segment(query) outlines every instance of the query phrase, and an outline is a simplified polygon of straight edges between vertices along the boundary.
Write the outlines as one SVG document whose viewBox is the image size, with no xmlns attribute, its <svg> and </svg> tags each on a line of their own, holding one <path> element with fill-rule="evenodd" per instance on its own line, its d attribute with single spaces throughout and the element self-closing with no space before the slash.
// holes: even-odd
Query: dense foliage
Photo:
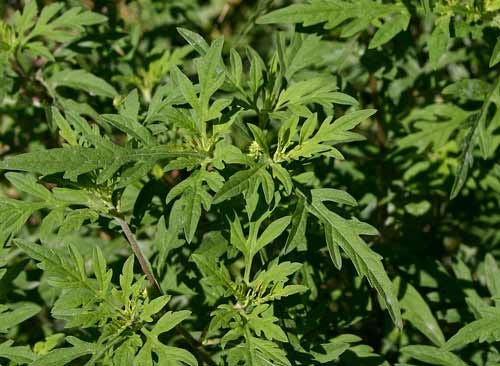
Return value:
<svg viewBox="0 0 500 366">
<path fill-rule="evenodd" d="M 0 364 L 42 366 L 85 365 L 231 365 L 394 365 L 491 366 L 500 364 L 500 150 L 500 0 L 255 0 L 128 0 L 3 0 L 0 4 L 0 314 Z"/>
</svg>

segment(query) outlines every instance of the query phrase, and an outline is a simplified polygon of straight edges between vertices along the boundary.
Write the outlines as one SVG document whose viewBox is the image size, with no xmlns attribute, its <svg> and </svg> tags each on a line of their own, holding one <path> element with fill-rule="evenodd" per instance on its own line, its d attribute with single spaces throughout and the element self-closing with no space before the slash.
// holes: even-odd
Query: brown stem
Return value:
<svg viewBox="0 0 500 366">
<path fill-rule="evenodd" d="M 151 266 L 148 260 L 144 255 L 138 243 L 127 222 L 121 218 L 114 216 L 115 220 L 120 226 L 135 255 L 139 262 L 142 270 L 152 287 L 156 289 L 160 294 L 164 294 L 156 278 L 151 269 Z M 177 325 L 175 328 L 177 332 L 181 335 L 205 364 L 211 366 L 216 366 L 216 363 L 212 359 L 209 353 L 202 348 L 202 344 L 195 339 L 182 325 Z"/>
<path fill-rule="evenodd" d="M 120 226 L 135 255 L 139 262 L 142 270 L 143 271 L 152 287 L 154 288 L 161 294 L 163 293 L 159 284 L 151 269 L 150 264 L 148 260 L 143 254 L 138 243 L 127 222 L 119 217 L 115 217 L 115 219 Z"/>
<path fill-rule="evenodd" d="M 176 326 L 176 330 L 179 334 L 183 336 L 186 341 L 188 342 L 192 349 L 194 349 L 199 357 L 201 358 L 206 365 L 211 366 L 218 366 L 212 359 L 209 353 L 202 348 L 202 344 L 195 339 L 182 325 Z"/>
</svg>

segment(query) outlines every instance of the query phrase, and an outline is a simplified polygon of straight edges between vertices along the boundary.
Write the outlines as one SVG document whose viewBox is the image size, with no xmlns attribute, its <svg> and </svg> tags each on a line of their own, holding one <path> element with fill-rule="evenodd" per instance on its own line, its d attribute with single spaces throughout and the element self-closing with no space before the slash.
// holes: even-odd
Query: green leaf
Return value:
<svg viewBox="0 0 500 366">
<path fill-rule="evenodd" d="M 65 139 L 71 146 L 78 145 L 78 141 L 77 134 L 73 130 L 68 122 L 62 115 L 58 109 L 52 106 L 51 111 L 52 119 L 55 123 L 59 129 L 59 133 L 61 137 Z"/>
<path fill-rule="evenodd" d="M 497 306 L 500 305 L 500 270 L 494 257 L 489 253 L 485 255 L 484 269 L 487 287 L 491 295 L 495 300 Z"/>
<path fill-rule="evenodd" d="M 96 351 L 97 347 L 95 344 L 82 341 L 74 337 L 67 337 L 66 340 L 73 345 L 72 347 L 60 348 L 55 349 L 51 351 L 47 354 L 40 357 L 35 360 L 30 366 L 63 366 L 69 364 L 70 362 L 83 356 L 94 354 Z"/>
<path fill-rule="evenodd" d="M 365 242 L 361 239 L 360 235 L 374 235 L 373 228 L 369 225 L 360 222 L 354 219 L 346 220 L 329 210 L 320 201 L 314 200 L 309 207 L 310 211 L 322 221 L 324 225 L 328 225 L 335 245 L 338 245 L 349 257 L 353 263 L 359 275 L 367 278 L 371 286 L 375 288 L 379 294 L 382 301 L 386 306 L 394 322 L 398 328 L 402 328 L 402 322 L 400 308 L 394 288 L 381 262 L 382 257 L 370 249 Z M 336 253 L 330 253 L 332 258 L 336 257 Z"/>
<path fill-rule="evenodd" d="M 161 343 L 158 338 L 161 334 L 170 330 L 190 316 L 190 311 L 179 311 L 177 312 L 168 312 L 161 317 L 151 331 L 150 331 L 143 327 L 141 331 L 147 338 L 145 345 L 142 348 L 136 356 L 134 364 L 138 366 L 153 366 L 152 354 L 155 353 L 159 364 L 167 364 L 173 361 L 192 366 L 197 366 L 198 364 L 196 359 L 192 354 L 185 350 L 177 347 L 167 346 Z"/>
<path fill-rule="evenodd" d="M 450 194 L 450 198 L 452 199 L 456 197 L 464 185 L 466 181 L 468 174 L 470 168 L 472 168 L 474 159 L 473 158 L 473 151 L 475 146 L 476 134 L 476 129 L 472 128 L 466 136 L 462 144 L 463 144 L 462 152 L 458 168 L 457 169 L 454 182 Z M 478 120 L 479 116 L 474 117 Z"/>
<path fill-rule="evenodd" d="M 353 98 L 343 93 L 335 92 L 337 88 L 329 79 L 320 77 L 294 83 L 285 90 L 280 93 L 275 109 L 276 110 L 295 105 L 302 105 L 316 103 L 324 105 L 329 105 L 333 103 L 346 104 L 357 104 L 357 101 Z"/>
<path fill-rule="evenodd" d="M 132 285 L 134 281 L 134 256 L 132 255 L 127 258 L 127 259 L 123 265 L 122 272 L 119 279 L 120 285 L 121 288 L 125 297 L 128 297 L 132 292 Z"/>
<path fill-rule="evenodd" d="M 125 116 L 113 114 L 105 114 L 100 116 L 102 119 L 113 126 L 140 141 L 145 145 L 151 145 L 153 142 L 153 138 L 150 131 L 136 120 Z"/>
<path fill-rule="evenodd" d="M 274 221 L 268 226 L 266 228 L 257 241 L 256 246 L 253 250 L 255 253 L 273 241 L 282 234 L 285 229 L 287 228 L 291 221 L 291 216 L 284 216 Z"/>
<path fill-rule="evenodd" d="M 273 176 L 273 177 L 278 179 L 284 187 L 286 195 L 290 195 L 292 191 L 293 187 L 293 183 L 290 175 L 288 171 L 279 164 L 273 164 L 271 165 Z"/>
<path fill-rule="evenodd" d="M 237 86 L 241 86 L 242 82 L 243 72 L 243 65 L 242 60 L 240 55 L 235 49 L 231 48 L 230 51 L 230 74 L 228 75 L 232 82 Z"/>
<path fill-rule="evenodd" d="M 181 92 L 185 99 L 195 110 L 199 111 L 200 107 L 197 94 L 193 85 L 187 76 L 182 73 L 175 65 L 171 70 L 171 75 L 174 83 L 179 87 Z M 198 124 L 197 128 L 201 133 L 201 128 Z"/>
<path fill-rule="evenodd" d="M 72 258 L 58 250 L 50 249 L 41 245 L 34 244 L 26 241 L 17 239 L 15 242 L 16 246 L 18 247 L 30 257 L 39 262 L 38 267 L 45 271 L 48 282 L 51 286 L 60 288 L 61 289 L 88 288 L 88 279 L 83 277 L 84 269 L 82 266 L 81 256 L 75 252 L 76 248 L 70 249 L 73 251 Z M 79 272 L 74 272 L 77 268 Z"/>
<path fill-rule="evenodd" d="M 449 16 L 445 16 L 437 19 L 435 23 L 435 27 L 429 38 L 428 43 L 429 58 L 429 62 L 432 68 L 435 69 L 438 67 L 439 62 L 443 55 L 447 52 L 448 44 L 450 40 L 450 33 L 449 28 L 450 20 Z"/>
<path fill-rule="evenodd" d="M 420 345 L 412 345 L 401 348 L 401 352 L 410 357 L 418 360 L 432 365 L 449 366 L 467 366 L 467 364 L 455 355 L 442 349 L 430 346 Z"/>
<path fill-rule="evenodd" d="M 165 314 L 158 320 L 153 328 L 150 333 L 151 335 L 158 336 L 162 333 L 166 332 L 172 329 L 190 316 L 191 312 L 186 310 L 181 311 L 173 312 L 170 311 Z"/>
<path fill-rule="evenodd" d="M 298 247 L 302 249 L 305 245 L 306 241 L 307 211 L 305 200 L 301 197 L 299 197 L 291 220 L 291 224 L 292 224 L 285 246 L 283 250 L 285 255 Z"/>
<path fill-rule="evenodd" d="M 498 333 L 498 324 L 500 320 L 499 316 L 495 317 L 485 317 L 485 318 L 476 320 L 464 326 L 453 336 L 447 341 L 444 348 L 449 351 L 455 350 L 469 344 L 477 341 L 482 342 L 489 340 L 491 336 L 494 336 L 494 341 L 499 341 L 500 337 Z"/>
<path fill-rule="evenodd" d="M 404 206 L 405 210 L 406 211 L 410 214 L 417 217 L 419 216 L 423 216 L 425 214 L 430 210 L 431 206 L 430 202 L 426 200 L 421 200 L 423 201 L 409 203 Z"/>
<path fill-rule="evenodd" d="M 469 113 L 454 105 L 450 104 L 433 104 L 414 112 L 408 116 L 405 122 L 411 122 L 415 121 L 414 127 L 420 131 L 411 133 L 404 137 L 399 139 L 397 143 L 400 149 L 416 147 L 419 154 L 423 151 L 431 146 L 435 150 L 444 146 L 450 139 L 454 131 L 470 117 Z"/>
<path fill-rule="evenodd" d="M 208 43 L 205 41 L 203 37 L 198 34 L 187 29 L 186 28 L 178 27 L 177 30 L 182 37 L 201 55 L 203 55 L 208 51 L 209 47 Z"/>
<path fill-rule="evenodd" d="M 112 274 L 112 270 L 106 270 L 106 261 L 102 251 L 99 246 L 95 246 L 93 253 L 93 266 L 94 272 L 98 285 L 98 287 L 104 297 L 106 295 L 111 286 Z"/>
<path fill-rule="evenodd" d="M 24 202 L 20 202 L 13 200 L 7 200 L 3 201 L 0 197 L 0 247 L 1 249 L 10 236 L 16 234 L 23 226 L 32 214 L 37 210 L 44 207 L 46 204 L 32 204 Z"/>
<path fill-rule="evenodd" d="M 9 172 L 4 175 L 9 181 L 12 184 L 19 190 L 23 192 L 27 193 L 43 201 L 52 201 L 52 193 L 41 184 L 39 184 L 35 178 L 29 175 L 20 173 Z"/>
<path fill-rule="evenodd" d="M 5 358 L 19 365 L 30 364 L 35 360 L 36 356 L 31 350 L 28 346 L 11 346 L 15 342 L 11 340 L 8 340 L 0 344 L 0 358 Z"/>
<path fill-rule="evenodd" d="M 264 163 L 244 171 L 240 171 L 231 176 L 217 193 L 214 197 L 213 204 L 217 204 L 242 193 L 248 188 L 250 179 L 251 179 L 257 175 L 261 169 L 265 167 Z"/>
<path fill-rule="evenodd" d="M 369 0 L 346 1 L 344 0 L 311 0 L 303 4 L 295 4 L 273 11 L 258 18 L 256 22 L 261 24 L 284 23 L 302 23 L 305 27 L 321 23 L 325 23 L 325 29 L 332 29 L 340 26 L 342 29 L 342 37 L 349 37 L 368 28 L 371 24 L 379 27 L 384 27 L 379 20 L 385 18 L 385 24 L 392 22 L 400 22 L 398 29 L 403 30 L 402 24 L 405 23 L 397 18 L 401 14 L 409 18 L 407 8 L 402 4 L 383 4 Z M 388 33 L 394 36 L 397 31 L 385 29 L 382 33 Z M 388 41 L 389 34 L 384 36 L 381 34 L 379 38 L 385 37 Z M 395 16 L 396 20 L 392 19 L 391 16 Z"/>
<path fill-rule="evenodd" d="M 199 97 L 201 106 L 205 109 L 202 117 L 207 120 L 206 116 L 208 113 L 208 105 L 210 98 L 222 85 L 225 79 L 225 69 L 222 60 L 221 54 L 224 40 L 221 38 L 217 38 L 211 45 L 208 51 L 198 62 L 197 66 L 200 88 L 200 93 Z"/>
<path fill-rule="evenodd" d="M 438 347 L 444 346 L 445 340 L 444 336 L 435 318 L 426 302 L 418 292 L 411 284 L 401 281 L 398 277 L 394 283 L 395 289 L 400 289 L 400 294 L 402 291 L 402 297 L 400 300 L 400 304 L 403 311 L 403 318 L 406 319 Z"/>
<path fill-rule="evenodd" d="M 500 35 L 497 39 L 496 43 L 493 50 L 489 63 L 489 67 L 493 67 L 494 66 L 499 62 L 500 62 Z"/>
<path fill-rule="evenodd" d="M 15 303 L 7 306 L 13 310 L 9 311 L 2 311 L 2 308 L 0 306 L 0 333 L 4 333 L 8 331 L 12 327 L 36 315 L 41 311 L 41 307 L 34 303 L 25 302 Z"/>
<path fill-rule="evenodd" d="M 175 152 L 168 147 L 160 145 L 147 147 L 142 149 L 136 149 L 124 148 L 117 145 L 111 145 L 111 148 L 106 147 L 90 148 L 79 146 L 75 146 L 45 150 L 21 154 L 7 158 L 0 162 L 0 170 L 14 170 L 32 172 L 47 175 L 64 172 L 71 179 L 100 168 L 104 170 L 102 176 L 106 175 L 106 179 L 113 174 L 122 166 L 130 162 L 149 160 L 153 161 L 184 156 L 198 158 L 205 158 L 204 154 L 193 152 L 178 150 Z"/>
<path fill-rule="evenodd" d="M 38 12 L 37 0 L 31 0 L 26 2 L 21 16 L 17 18 L 15 25 L 19 34 L 24 34 L 27 30 L 33 26 L 35 22 L 35 18 Z"/>
<path fill-rule="evenodd" d="M 301 263 L 283 262 L 279 264 L 272 264 L 268 269 L 261 272 L 257 275 L 255 279 L 251 282 L 250 286 L 258 290 L 266 289 L 272 285 L 281 283 L 283 284 L 288 281 L 289 277 L 296 272 L 302 267 Z M 269 296 L 273 297 L 279 293 L 282 289 L 278 286 L 272 286 Z M 297 292 L 302 292 L 308 289 L 304 286 L 300 286 L 299 285 L 300 289 L 296 288 Z M 280 295 L 286 296 L 286 294 L 282 294 Z M 286 286 L 285 289 L 289 287 L 291 286 Z"/>
<path fill-rule="evenodd" d="M 111 98 L 115 97 L 118 94 L 114 87 L 102 79 L 84 70 L 74 70 L 66 69 L 53 74 L 49 81 L 55 89 L 60 86 L 64 86 L 85 91 L 91 94 Z"/>
<path fill-rule="evenodd" d="M 464 79 L 453 83 L 444 88 L 441 92 L 444 94 L 467 100 L 484 101 L 487 97 L 491 89 L 491 85 L 479 79 Z"/>
<path fill-rule="evenodd" d="M 333 123 L 328 129 L 329 133 L 331 131 L 335 132 L 338 131 L 346 131 L 352 129 L 362 122 L 366 120 L 377 112 L 375 109 L 363 109 L 365 110 L 360 110 L 348 113 L 337 119 Z M 321 126 L 320 129 L 321 132 Z"/>
<path fill-rule="evenodd" d="M 212 196 L 207 192 L 208 188 L 216 192 L 223 186 L 223 178 L 218 173 L 201 170 L 194 173 L 189 177 L 172 188 L 165 199 L 167 204 L 173 200 L 177 196 L 182 195 L 181 202 L 183 206 L 184 217 L 183 218 L 183 225 L 186 238 L 189 244 L 194 237 L 202 212 L 202 205 L 208 212 L 212 203 Z"/>
<path fill-rule="evenodd" d="M 388 42 L 389 41 L 402 31 L 406 30 L 408 26 L 411 16 L 407 13 L 401 13 L 392 18 L 388 19 L 375 33 L 369 44 L 370 49 L 376 48 Z"/>
<path fill-rule="evenodd" d="M 163 309 L 170 299 L 171 297 L 167 295 L 164 295 L 157 298 L 156 298 L 145 304 L 142 310 L 140 315 L 141 319 L 147 322 L 152 322 L 153 320 L 152 316 L 156 314 Z"/>
<path fill-rule="evenodd" d="M 451 200 L 456 197 L 465 183 L 468 175 L 469 169 L 472 168 L 474 161 L 473 153 L 477 143 L 479 145 L 483 158 L 487 158 L 491 156 L 496 148 L 491 142 L 491 136 L 496 128 L 496 123 L 492 122 L 487 125 L 490 107 L 493 103 L 497 109 L 500 108 L 500 78 L 498 78 L 495 84 L 488 94 L 479 112 L 470 115 L 468 121 L 471 126 L 462 143 L 462 150 L 452 189 L 450 195 Z"/>
<path fill-rule="evenodd" d="M 250 61 L 250 71 L 248 83 L 251 91 L 252 95 L 257 95 L 260 88 L 263 83 L 263 73 L 266 68 L 265 64 L 259 54 L 253 49 L 247 46 L 246 50 L 247 52 L 247 56 Z"/>
<path fill-rule="evenodd" d="M 313 201 L 316 200 L 323 202 L 326 201 L 330 201 L 350 206 L 357 206 L 357 201 L 350 194 L 345 191 L 336 189 L 328 188 L 320 188 L 311 190 L 311 193 Z"/>
<path fill-rule="evenodd" d="M 81 8 L 77 7 L 72 8 L 64 12 L 59 17 L 54 18 L 57 13 L 63 8 L 63 4 L 55 3 L 43 8 L 35 25 L 31 31 L 27 34 L 21 33 L 25 36 L 22 38 L 23 44 L 36 37 L 44 37 L 51 40 L 59 42 L 68 42 L 76 37 L 83 31 L 85 26 L 89 26 L 105 22 L 107 18 L 100 14 L 89 11 L 86 11 Z M 32 27 L 31 23 L 28 28 Z"/>
<path fill-rule="evenodd" d="M 51 52 L 43 43 L 39 42 L 31 42 L 27 44 L 26 48 L 31 52 L 33 56 L 38 57 L 43 57 L 50 61 L 55 62 L 55 59 Z"/>
</svg>

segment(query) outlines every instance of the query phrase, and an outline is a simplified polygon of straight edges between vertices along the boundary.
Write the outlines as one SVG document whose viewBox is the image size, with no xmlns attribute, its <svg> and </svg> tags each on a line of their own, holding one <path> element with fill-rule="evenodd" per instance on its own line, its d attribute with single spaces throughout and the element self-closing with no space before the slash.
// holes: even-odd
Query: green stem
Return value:
<svg viewBox="0 0 500 366">
<path fill-rule="evenodd" d="M 245 263 L 244 280 L 247 285 L 250 281 L 250 276 L 253 259 L 253 256 L 249 256 L 248 258 L 245 258 Z"/>
<path fill-rule="evenodd" d="M 107 343 L 105 347 L 101 349 L 98 353 L 94 354 L 90 360 L 84 365 L 87 366 L 91 366 L 95 364 L 95 362 L 101 358 L 107 350 L 111 349 L 116 344 L 120 341 L 122 337 L 122 333 L 126 330 L 126 327 L 122 327 L 117 334 L 112 337 L 110 342 Z"/>
</svg>

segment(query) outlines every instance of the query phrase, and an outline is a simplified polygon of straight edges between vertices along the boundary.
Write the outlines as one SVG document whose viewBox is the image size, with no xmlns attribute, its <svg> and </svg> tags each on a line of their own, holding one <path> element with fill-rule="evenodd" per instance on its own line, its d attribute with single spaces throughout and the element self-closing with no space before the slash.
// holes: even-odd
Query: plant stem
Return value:
<svg viewBox="0 0 500 366">
<path fill-rule="evenodd" d="M 151 269 L 151 266 L 148 260 L 144 255 L 127 222 L 121 218 L 114 216 L 115 220 L 120 226 L 135 255 L 139 262 L 142 270 L 152 287 L 154 287 L 160 295 L 164 293 L 159 284 Z M 212 366 L 216 366 L 216 364 L 212 359 L 209 353 L 202 348 L 202 344 L 195 339 L 182 325 L 177 325 L 175 328 L 178 333 L 183 337 L 193 350 L 206 365 Z"/>
<path fill-rule="evenodd" d="M 152 287 L 156 289 L 161 295 L 163 292 L 156 278 L 153 273 L 149 262 L 142 252 L 138 243 L 127 222 L 121 218 L 115 217 L 116 222 L 119 224 L 134 253 L 140 264 L 142 271 L 143 271 Z"/>
<path fill-rule="evenodd" d="M 249 258 L 245 260 L 245 264 L 244 279 L 245 283 L 249 284 L 251 268 L 253 260 L 253 256 L 249 256 Z"/>
</svg>

